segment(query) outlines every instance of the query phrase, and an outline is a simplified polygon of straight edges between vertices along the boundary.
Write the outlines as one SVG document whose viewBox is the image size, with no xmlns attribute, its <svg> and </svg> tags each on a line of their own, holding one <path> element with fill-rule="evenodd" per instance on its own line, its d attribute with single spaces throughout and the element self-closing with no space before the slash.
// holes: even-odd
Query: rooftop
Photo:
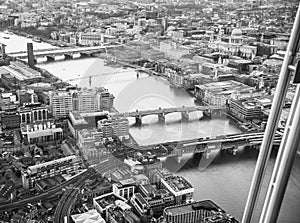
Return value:
<svg viewBox="0 0 300 223">
<path fill-rule="evenodd" d="M 165 181 L 174 191 L 179 192 L 177 191 L 182 191 L 184 190 L 193 188 L 191 184 L 186 180 L 185 179 L 185 178 L 178 176 L 174 176 L 167 178 Z"/>
<path fill-rule="evenodd" d="M 176 206 L 166 208 L 165 210 L 166 214 L 171 215 L 178 215 L 190 212 L 198 211 L 202 210 L 215 211 L 221 211 L 222 209 L 213 202 L 209 200 L 203 200 L 205 201 L 201 201 L 193 203 Z"/>
<path fill-rule="evenodd" d="M 117 201 L 117 204 L 120 203 L 118 200 L 125 202 L 127 200 L 118 195 L 112 192 L 111 193 L 105 194 L 99 197 L 95 198 L 94 197 L 94 201 L 98 203 L 102 209 L 106 209 L 110 207 L 112 205 L 116 204 Z"/>
<path fill-rule="evenodd" d="M 89 211 L 84 213 L 73 215 L 71 216 L 72 220 L 76 223 L 105 223 L 105 221 L 97 211 L 93 209 L 94 210 L 89 210 Z"/>
</svg>

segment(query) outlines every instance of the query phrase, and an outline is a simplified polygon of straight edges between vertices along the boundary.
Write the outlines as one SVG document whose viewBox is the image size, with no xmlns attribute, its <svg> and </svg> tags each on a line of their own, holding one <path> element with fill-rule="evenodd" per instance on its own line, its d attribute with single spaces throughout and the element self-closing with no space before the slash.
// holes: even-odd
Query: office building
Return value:
<svg viewBox="0 0 300 223">
<path fill-rule="evenodd" d="M 141 223 L 141 219 L 135 214 L 131 211 L 131 206 L 126 203 L 122 201 L 117 201 L 116 200 L 115 205 L 111 206 L 107 211 L 106 217 L 106 221 L 112 223 L 121 223 L 119 222 L 126 223 Z"/>
<path fill-rule="evenodd" d="M 243 99 L 241 100 L 230 100 L 229 105 L 229 112 L 233 115 L 241 120 L 245 120 L 258 119 L 263 117 L 263 113 L 261 108 L 256 100 L 252 99 Z"/>
<path fill-rule="evenodd" d="M 50 93 L 50 105 L 51 111 L 54 117 L 58 119 L 60 118 L 64 118 L 68 117 L 69 114 L 72 110 L 73 112 L 73 98 L 71 93 L 70 92 L 62 91 L 55 91 Z"/>
<path fill-rule="evenodd" d="M 0 120 L 2 125 L 2 129 L 9 129 L 20 128 L 20 117 L 18 113 L 19 112 L 13 111 L 9 112 L 1 112 L 0 115 Z"/>
<path fill-rule="evenodd" d="M 218 222 L 235 223 L 239 223 L 233 217 L 228 215 L 219 207 L 216 204 L 209 200 L 203 200 L 205 201 L 201 201 L 187 204 L 177 205 L 179 206 L 168 207 L 164 209 L 164 215 L 163 213 L 164 221 L 166 223 L 185 223 L 190 222 L 197 223 L 201 223 L 205 222 L 206 223 Z M 215 216 L 215 219 L 220 221 L 214 221 L 213 220 Z M 220 218 L 216 218 L 218 216 Z"/>
<path fill-rule="evenodd" d="M 105 216 L 108 209 L 116 204 L 116 202 L 126 202 L 126 199 L 112 192 L 111 193 L 107 193 L 95 198 L 93 198 L 93 205 L 96 210 L 101 214 Z"/>
<path fill-rule="evenodd" d="M 74 111 L 85 112 L 93 112 L 98 110 L 98 106 L 97 99 L 95 92 L 90 89 L 85 89 L 74 93 L 73 102 L 73 107 Z"/>
<path fill-rule="evenodd" d="M 137 193 L 132 197 L 131 202 L 135 208 L 137 212 L 143 219 L 147 219 L 147 214 L 149 214 L 150 213 L 153 217 L 158 218 L 163 215 L 163 210 L 167 207 L 176 205 L 175 204 L 175 198 L 171 193 L 164 189 L 156 189 L 153 185 L 149 184 L 145 184 L 147 185 L 139 185 L 136 190 L 140 192 L 138 193 Z"/>
<path fill-rule="evenodd" d="M 36 103 L 38 102 L 38 98 L 34 91 L 32 90 L 18 90 L 17 92 L 18 102 L 19 100 L 19 105 L 29 104 Z"/>
<path fill-rule="evenodd" d="M 99 120 L 97 124 L 98 128 L 102 130 L 104 139 L 112 140 L 114 136 L 115 136 L 122 140 L 123 139 L 129 139 L 129 122 L 127 118 L 112 118 L 114 117 L 106 119 Z"/>
<path fill-rule="evenodd" d="M 3 111 L 12 111 L 16 109 L 17 109 L 18 105 L 17 98 L 15 94 L 11 93 L 2 93 L 0 97 L 0 110 Z"/>
<path fill-rule="evenodd" d="M 240 99 L 244 97 L 249 97 L 254 91 L 255 93 L 255 88 L 235 81 L 230 80 L 232 81 L 228 81 L 214 82 L 210 83 L 201 85 L 196 85 L 194 91 L 196 97 L 206 103 L 210 105 L 223 106 L 227 105 L 230 98 L 233 98 Z"/>
<path fill-rule="evenodd" d="M 79 45 L 88 46 L 94 46 L 99 45 L 104 42 L 104 34 L 102 33 L 94 32 L 84 33 L 80 32 L 78 36 L 78 43 Z"/>
<path fill-rule="evenodd" d="M 83 129 L 78 131 L 78 137 L 77 144 L 78 146 L 86 157 L 89 158 L 93 158 L 98 157 L 99 153 L 98 155 L 99 149 L 98 151 L 99 146 L 103 144 L 103 134 L 101 130 L 97 129 Z"/>
<path fill-rule="evenodd" d="M 135 185 L 136 183 L 134 179 L 130 178 L 129 179 L 121 180 L 117 183 L 114 183 L 112 186 L 113 192 L 118 195 L 128 200 L 131 198 L 135 191 Z"/>
<path fill-rule="evenodd" d="M 193 186 L 184 178 L 179 176 L 172 176 L 170 177 L 165 179 L 161 179 L 161 187 L 164 189 L 168 190 L 175 198 L 175 204 L 177 205 L 185 203 L 191 201 L 193 196 L 194 190 Z"/>
<path fill-rule="evenodd" d="M 106 110 L 110 110 L 113 106 L 113 102 L 114 98 L 112 94 L 109 93 L 107 89 L 103 88 L 95 88 L 91 89 L 84 89 L 74 93 L 73 96 L 73 109 L 74 111 L 78 111 L 82 113 L 101 111 Z"/>
</svg>

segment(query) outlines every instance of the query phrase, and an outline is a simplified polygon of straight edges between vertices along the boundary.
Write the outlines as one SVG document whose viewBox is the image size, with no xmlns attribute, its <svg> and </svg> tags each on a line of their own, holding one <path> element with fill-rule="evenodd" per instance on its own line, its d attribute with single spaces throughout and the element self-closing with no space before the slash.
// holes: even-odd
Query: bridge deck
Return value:
<svg viewBox="0 0 300 223">
<path fill-rule="evenodd" d="M 107 46 L 98 46 L 86 47 L 68 48 L 67 49 L 65 48 L 51 49 L 43 51 L 34 51 L 34 55 L 37 56 L 41 56 L 52 55 L 68 53 L 75 53 L 84 52 L 95 51 L 107 48 L 112 48 L 122 46 L 120 45 L 109 45 Z M 22 52 L 20 53 L 12 53 L 8 54 L 11 56 L 18 57 L 27 57 L 27 52 Z"/>
<path fill-rule="evenodd" d="M 112 113 L 111 116 L 114 117 L 131 117 L 144 116 L 154 114 L 152 115 L 165 114 L 177 112 L 188 112 L 197 111 L 216 110 L 221 110 L 226 109 L 224 107 L 216 106 L 191 106 L 189 107 L 181 107 L 169 108 L 165 108 L 149 110 L 137 111 L 121 113 Z"/>
</svg>

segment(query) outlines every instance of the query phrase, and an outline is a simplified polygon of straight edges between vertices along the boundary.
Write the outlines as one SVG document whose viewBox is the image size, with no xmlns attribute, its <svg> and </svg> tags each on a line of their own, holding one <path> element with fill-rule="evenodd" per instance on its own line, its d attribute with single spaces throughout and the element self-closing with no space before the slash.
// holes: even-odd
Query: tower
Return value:
<svg viewBox="0 0 300 223">
<path fill-rule="evenodd" d="M 33 47 L 33 43 L 27 43 L 27 51 L 28 63 L 31 68 L 34 68 L 35 66 L 34 56 Z"/>
</svg>

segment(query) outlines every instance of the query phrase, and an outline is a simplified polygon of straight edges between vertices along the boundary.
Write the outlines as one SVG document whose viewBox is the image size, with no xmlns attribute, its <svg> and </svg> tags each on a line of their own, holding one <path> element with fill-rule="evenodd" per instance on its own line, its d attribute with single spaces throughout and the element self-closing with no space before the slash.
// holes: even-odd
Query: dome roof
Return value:
<svg viewBox="0 0 300 223">
<path fill-rule="evenodd" d="M 242 33 L 241 29 L 237 28 L 233 29 L 233 30 L 231 34 L 231 36 L 242 36 Z"/>
</svg>

